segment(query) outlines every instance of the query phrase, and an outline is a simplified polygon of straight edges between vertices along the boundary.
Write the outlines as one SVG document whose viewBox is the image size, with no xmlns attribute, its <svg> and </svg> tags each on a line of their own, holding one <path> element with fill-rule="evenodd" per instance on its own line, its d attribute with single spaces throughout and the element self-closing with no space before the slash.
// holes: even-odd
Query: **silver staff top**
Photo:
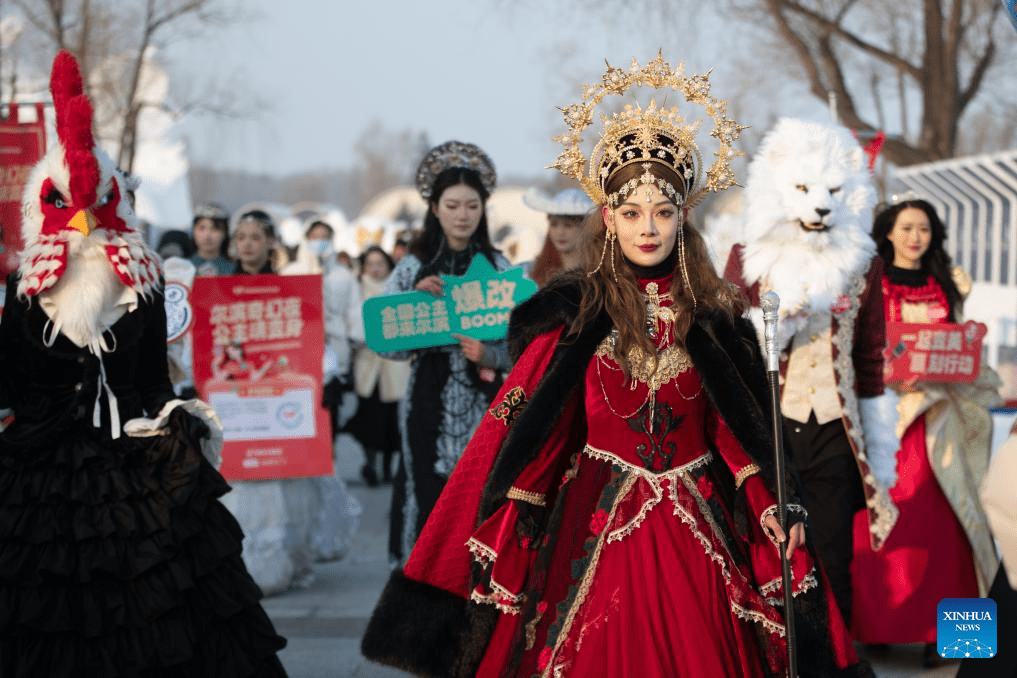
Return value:
<svg viewBox="0 0 1017 678">
<path fill-rule="evenodd" d="M 764 328 L 764 336 L 768 371 L 775 372 L 779 370 L 779 360 L 780 348 L 776 344 L 778 313 L 780 302 L 779 296 L 772 290 L 760 296 L 760 305 L 763 312 Z"/>
</svg>

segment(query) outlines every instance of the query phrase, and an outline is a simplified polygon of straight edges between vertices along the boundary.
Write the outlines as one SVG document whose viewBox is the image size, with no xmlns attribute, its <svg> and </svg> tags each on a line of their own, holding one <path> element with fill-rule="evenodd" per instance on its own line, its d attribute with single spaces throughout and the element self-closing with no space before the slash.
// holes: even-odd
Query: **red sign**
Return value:
<svg viewBox="0 0 1017 678">
<path fill-rule="evenodd" d="M 0 237 L 2 244 L 0 255 L 0 274 L 4 280 L 9 273 L 17 268 L 17 254 L 22 250 L 21 231 L 22 194 L 29 174 L 45 151 L 44 104 L 35 104 L 36 120 L 29 122 L 19 121 L 19 108 L 17 104 L 10 104 L 8 117 L 0 119 Z"/>
<path fill-rule="evenodd" d="M 193 367 L 196 390 L 215 408 L 223 423 L 225 440 L 221 472 L 227 480 L 271 479 L 331 475 L 333 471 L 330 421 L 322 402 L 322 372 L 324 333 L 321 276 L 245 275 L 195 278 L 191 298 L 193 310 Z"/>
<path fill-rule="evenodd" d="M 984 324 L 969 321 L 963 324 L 945 323 L 932 324 L 887 322 L 887 348 L 884 352 L 885 357 L 884 376 L 887 382 L 931 381 L 940 382 L 973 382 L 979 373 L 982 350 L 982 340 L 988 330 Z"/>
</svg>

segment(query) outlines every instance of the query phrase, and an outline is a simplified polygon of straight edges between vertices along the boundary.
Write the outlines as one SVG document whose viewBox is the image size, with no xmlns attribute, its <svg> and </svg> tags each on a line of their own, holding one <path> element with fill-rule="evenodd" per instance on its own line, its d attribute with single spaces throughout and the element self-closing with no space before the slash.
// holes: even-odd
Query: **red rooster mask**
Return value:
<svg viewBox="0 0 1017 678">
<path fill-rule="evenodd" d="M 113 270 L 123 284 L 146 298 L 158 286 L 160 278 L 158 259 L 147 246 L 137 227 L 137 219 L 126 198 L 127 180 L 109 156 L 96 146 L 92 130 L 93 112 L 91 104 L 84 92 L 81 71 L 76 59 L 68 52 L 60 51 L 54 60 L 50 84 L 56 117 L 57 142 L 31 171 L 23 197 L 22 235 L 25 248 L 21 255 L 18 296 L 32 297 L 52 288 L 66 271 L 69 257 L 88 246 L 101 246 Z"/>
</svg>

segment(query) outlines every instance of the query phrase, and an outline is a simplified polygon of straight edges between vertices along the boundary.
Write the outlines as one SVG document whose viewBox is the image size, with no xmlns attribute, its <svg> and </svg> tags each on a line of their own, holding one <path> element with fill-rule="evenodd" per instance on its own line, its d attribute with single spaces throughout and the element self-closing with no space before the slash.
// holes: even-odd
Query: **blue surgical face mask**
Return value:
<svg viewBox="0 0 1017 678">
<path fill-rule="evenodd" d="M 333 247 L 331 241 L 318 239 L 306 240 L 306 244 L 309 251 L 318 257 L 321 258 L 328 256 L 333 252 Z"/>
</svg>

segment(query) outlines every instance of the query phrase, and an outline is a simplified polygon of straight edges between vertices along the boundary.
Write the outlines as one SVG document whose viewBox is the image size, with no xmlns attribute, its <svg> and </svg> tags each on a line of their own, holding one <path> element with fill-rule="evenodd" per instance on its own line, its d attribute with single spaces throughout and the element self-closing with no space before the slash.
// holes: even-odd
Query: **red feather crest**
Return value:
<svg viewBox="0 0 1017 678">
<path fill-rule="evenodd" d="M 76 208 L 83 209 L 94 204 L 100 176 L 99 166 L 93 150 L 95 144 L 92 130 L 93 114 L 92 106 L 84 92 L 82 76 L 78 62 L 70 52 L 61 49 L 54 60 L 50 86 L 55 108 L 57 134 L 65 153 L 65 158 L 70 174 L 71 199 Z"/>
</svg>

